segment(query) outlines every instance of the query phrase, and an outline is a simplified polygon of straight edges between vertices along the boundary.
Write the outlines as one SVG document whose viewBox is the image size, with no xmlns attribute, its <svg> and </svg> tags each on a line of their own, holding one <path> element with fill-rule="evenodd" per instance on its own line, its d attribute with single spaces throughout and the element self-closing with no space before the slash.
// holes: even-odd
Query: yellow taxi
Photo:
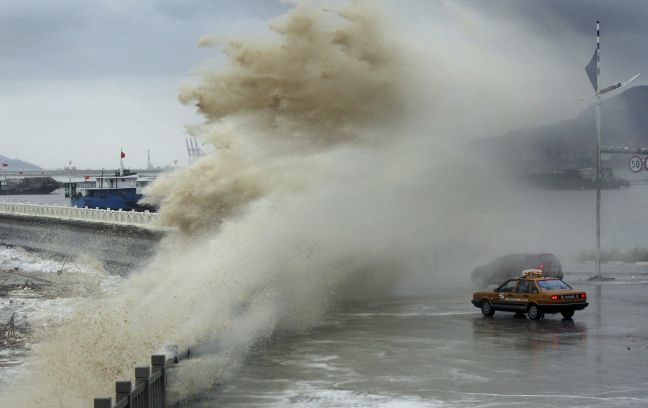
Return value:
<svg viewBox="0 0 648 408">
<path fill-rule="evenodd" d="M 532 320 L 541 320 L 546 313 L 552 314 L 561 313 L 564 318 L 571 318 L 577 310 L 582 310 L 588 306 L 586 292 L 575 290 L 561 279 L 544 276 L 542 271 L 537 269 L 524 270 L 520 278 L 510 279 L 492 291 L 483 291 L 475 292 L 471 301 L 475 307 L 480 308 L 484 316 L 491 316 L 497 311 L 513 312 L 518 314 L 527 313 Z"/>
</svg>

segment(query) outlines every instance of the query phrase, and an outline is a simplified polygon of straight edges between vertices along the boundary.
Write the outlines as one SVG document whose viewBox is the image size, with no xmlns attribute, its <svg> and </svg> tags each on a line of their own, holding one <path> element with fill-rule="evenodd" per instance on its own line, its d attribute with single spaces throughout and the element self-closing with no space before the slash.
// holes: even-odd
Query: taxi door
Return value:
<svg viewBox="0 0 648 408">
<path fill-rule="evenodd" d="M 529 290 L 528 299 L 529 301 L 533 301 L 536 303 L 542 303 L 537 301 L 541 299 L 542 299 L 543 295 L 541 294 L 536 281 L 529 281 Z"/>
<path fill-rule="evenodd" d="M 493 302 L 497 309 L 508 310 L 515 309 L 515 294 L 518 279 L 513 279 L 508 281 L 504 284 L 498 288 L 497 296 Z"/>
<path fill-rule="evenodd" d="M 520 279 L 515 293 L 514 293 L 512 302 L 516 309 L 526 311 L 528 304 L 529 300 L 529 296 L 531 292 L 533 285 L 531 281 L 524 279 Z"/>
</svg>

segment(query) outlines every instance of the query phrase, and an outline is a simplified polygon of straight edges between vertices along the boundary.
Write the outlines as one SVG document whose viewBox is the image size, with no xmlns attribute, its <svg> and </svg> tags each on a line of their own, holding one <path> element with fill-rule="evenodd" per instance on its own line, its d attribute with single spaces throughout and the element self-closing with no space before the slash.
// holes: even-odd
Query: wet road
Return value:
<svg viewBox="0 0 648 408">
<path fill-rule="evenodd" d="M 560 315 L 549 315 L 542 321 L 516 318 L 510 313 L 499 312 L 492 318 L 485 318 L 469 302 L 471 288 L 459 291 L 456 296 L 436 297 L 398 297 L 372 305 L 340 306 L 329 315 L 323 325 L 307 334 L 279 341 L 250 358 L 238 373 L 203 400 L 183 404 L 187 407 L 281 407 L 289 405 L 315 407 L 503 407 L 532 406 L 611 407 L 648 406 L 648 283 L 645 276 L 621 278 L 611 283 L 592 284 L 572 274 L 572 286 L 587 290 L 591 305 L 571 320 L 562 320 Z"/>
</svg>

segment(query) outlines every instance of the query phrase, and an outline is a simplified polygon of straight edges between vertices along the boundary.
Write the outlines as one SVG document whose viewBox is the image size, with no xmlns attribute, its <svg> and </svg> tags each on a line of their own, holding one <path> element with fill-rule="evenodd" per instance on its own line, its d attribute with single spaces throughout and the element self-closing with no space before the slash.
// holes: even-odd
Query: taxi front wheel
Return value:
<svg viewBox="0 0 648 408">
<path fill-rule="evenodd" d="M 531 304 L 528 308 L 528 314 L 530 319 L 533 320 L 540 320 L 545 315 L 539 309 L 537 305 L 533 304 Z"/>
<path fill-rule="evenodd" d="M 481 304 L 481 311 L 484 316 L 492 316 L 495 312 L 495 311 L 491 304 L 488 300 L 483 300 Z"/>
<path fill-rule="evenodd" d="M 573 310 L 570 310 L 566 311 L 562 311 L 561 314 L 564 317 L 562 318 L 568 319 L 573 317 L 574 316 L 574 312 Z"/>
</svg>

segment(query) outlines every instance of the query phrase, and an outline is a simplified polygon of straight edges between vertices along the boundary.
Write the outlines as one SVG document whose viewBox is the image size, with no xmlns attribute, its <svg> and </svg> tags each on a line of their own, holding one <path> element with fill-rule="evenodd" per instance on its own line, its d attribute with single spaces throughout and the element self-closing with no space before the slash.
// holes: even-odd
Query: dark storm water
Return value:
<svg viewBox="0 0 648 408">
<path fill-rule="evenodd" d="M 0 195 L 0 202 L 4 201 L 5 202 L 28 203 L 35 204 L 62 205 L 69 206 L 69 198 L 65 198 L 63 189 L 59 189 L 49 194 L 33 195 Z"/>
</svg>

